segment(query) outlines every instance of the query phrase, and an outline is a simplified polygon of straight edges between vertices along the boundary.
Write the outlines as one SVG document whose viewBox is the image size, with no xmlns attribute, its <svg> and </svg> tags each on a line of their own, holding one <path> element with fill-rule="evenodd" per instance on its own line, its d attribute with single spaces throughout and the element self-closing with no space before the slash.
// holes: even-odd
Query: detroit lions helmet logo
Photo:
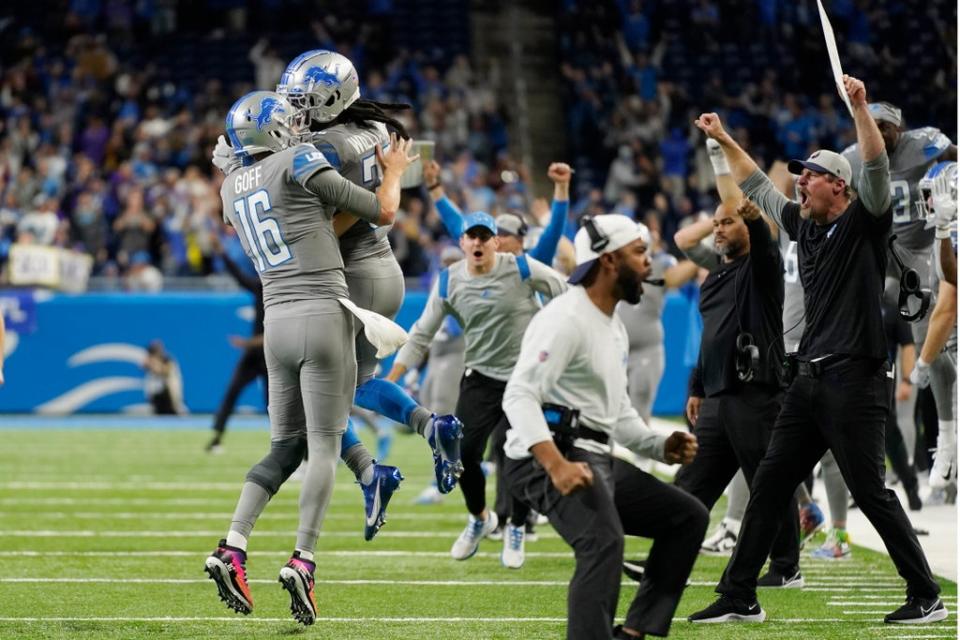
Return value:
<svg viewBox="0 0 960 640">
<path fill-rule="evenodd" d="M 248 110 L 247 115 L 248 118 L 255 121 L 257 130 L 260 131 L 263 127 L 271 122 L 274 113 L 285 113 L 285 110 L 276 98 L 267 97 L 262 100 L 260 104 L 260 111 L 255 117 L 252 113 L 252 110 Z"/>
<path fill-rule="evenodd" d="M 330 87 L 340 86 L 340 81 L 336 75 L 340 65 L 336 65 L 333 69 L 332 73 L 319 66 L 310 67 L 304 74 L 304 78 L 312 81 L 316 84 L 321 84 Z"/>
</svg>

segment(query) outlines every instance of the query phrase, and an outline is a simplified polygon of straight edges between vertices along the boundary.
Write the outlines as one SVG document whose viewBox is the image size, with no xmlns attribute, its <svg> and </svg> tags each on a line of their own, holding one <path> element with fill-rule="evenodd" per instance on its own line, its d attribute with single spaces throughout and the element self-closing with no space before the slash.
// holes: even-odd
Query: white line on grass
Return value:
<svg viewBox="0 0 960 640">
<path fill-rule="evenodd" d="M 153 530 L 133 530 L 129 531 L 115 530 L 0 530 L 0 537 L 65 537 L 103 537 L 120 538 L 133 537 L 156 538 L 222 537 L 222 530 L 171 531 Z M 458 532 L 418 531 L 380 531 L 378 538 L 414 538 L 453 539 Z M 321 531 L 320 538 L 332 538 L 357 537 L 358 533 L 351 531 Z M 259 531 L 255 534 L 258 538 L 271 537 L 292 537 L 293 531 Z M 553 532 L 538 532 L 538 537 L 542 539 L 546 538 L 559 539 L 559 535 Z"/>
<path fill-rule="evenodd" d="M 319 623 L 353 623 L 364 622 L 397 623 L 565 623 L 567 618 L 551 617 L 376 617 L 319 617 L 315 620 Z M 255 623 L 294 622 L 289 618 L 273 618 L 241 617 L 236 617 L 0 617 L 0 622 L 120 622 L 226 622 Z M 832 623 L 854 623 L 859 624 L 863 622 L 854 619 L 802 618 L 800 619 L 771 619 L 771 622 L 789 624 Z M 674 618 L 672 622 L 684 622 L 687 618 Z"/>
<path fill-rule="evenodd" d="M 844 600 L 842 601 L 828 601 L 827 606 L 846 607 L 860 607 L 883 606 L 896 606 L 903 605 L 904 601 L 902 598 L 898 600 L 889 598 L 885 600 L 857 601 Z M 949 598 L 944 601 L 950 603 L 951 601 Z"/>
<path fill-rule="evenodd" d="M 162 550 L 114 551 L 55 551 L 20 550 L 16 551 L 0 551 L 0 557 L 132 557 L 143 558 L 145 554 L 149 557 L 205 557 L 209 551 Z M 355 559 L 359 557 L 403 557 L 450 558 L 449 552 L 376 550 L 357 551 L 353 550 L 319 550 L 314 552 L 315 557 L 346 557 Z M 528 552 L 524 555 L 529 558 L 573 558 L 572 552 Z M 251 556 L 289 557 L 290 551 L 252 551 Z M 500 552 L 477 552 L 474 557 L 500 558 Z"/>
<path fill-rule="evenodd" d="M 242 482 L 162 482 L 154 481 L 132 482 L 92 481 L 12 481 L 8 482 L 0 482 L 0 489 L 25 490 L 73 490 L 77 491 L 120 490 L 137 490 L 164 491 L 173 490 L 190 492 L 201 491 L 239 491 Z M 358 491 L 352 483 L 340 483 L 334 485 L 334 490 L 345 490 Z M 300 486 L 300 481 L 290 480 L 285 485 Z"/>
<path fill-rule="evenodd" d="M 0 518 L 10 518 L 28 516 L 32 519 L 41 518 L 61 519 L 130 520 L 230 520 L 233 512 L 61 512 L 57 511 L 32 513 L 14 512 L 0 512 Z M 466 515 L 457 513 L 401 512 L 390 510 L 389 520 L 446 520 L 458 522 L 466 521 Z M 274 511 L 260 515 L 257 520 L 268 520 L 297 519 L 298 513 L 292 510 L 285 512 Z M 324 516 L 326 520 L 362 520 L 362 514 L 358 500 L 357 513 L 328 513 Z"/>
</svg>

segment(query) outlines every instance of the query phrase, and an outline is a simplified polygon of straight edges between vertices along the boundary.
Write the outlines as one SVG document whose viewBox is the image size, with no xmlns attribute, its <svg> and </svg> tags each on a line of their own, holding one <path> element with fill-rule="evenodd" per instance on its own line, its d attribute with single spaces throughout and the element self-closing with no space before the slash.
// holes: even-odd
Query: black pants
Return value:
<svg viewBox="0 0 960 640">
<path fill-rule="evenodd" d="M 548 517 L 554 528 L 574 550 L 576 566 L 569 588 L 567 638 L 571 640 L 610 640 L 619 595 L 625 534 L 653 538 L 654 542 L 647 560 L 644 577 L 628 610 L 625 626 L 642 633 L 666 636 L 686 582 L 695 561 L 709 521 L 709 513 L 695 498 L 622 461 L 615 461 L 609 456 L 574 448 L 567 456 L 570 460 L 589 463 L 594 475 L 593 485 L 570 496 L 560 496 L 543 469 L 533 458 L 519 461 L 505 458 L 506 479 L 511 492 Z"/>
<path fill-rule="evenodd" d="M 468 368 L 461 380 L 460 391 L 455 413 L 463 423 L 463 439 L 461 443 L 461 457 L 464 469 L 459 482 L 468 512 L 479 517 L 486 507 L 485 480 L 481 466 L 485 450 L 492 434 L 501 429 L 505 432 L 510 426 L 502 407 L 502 400 L 506 382 L 490 378 Z M 530 509 L 522 502 L 513 498 L 510 516 L 512 524 L 520 526 L 525 524 Z M 498 485 L 506 485 L 503 475 L 503 463 L 497 466 Z"/>
<path fill-rule="evenodd" d="M 885 487 L 884 437 L 892 380 L 887 377 L 887 365 L 874 360 L 844 358 L 829 365 L 819 377 L 798 376 L 787 392 L 767 450 L 754 479 L 739 541 L 716 592 L 749 601 L 755 600 L 757 576 L 768 553 L 784 507 L 790 500 L 797 485 L 828 449 L 832 451 L 848 488 L 860 508 L 880 535 L 900 575 L 907 581 L 907 595 L 930 598 L 939 593 L 940 587 L 934 580 L 920 545 L 895 493 Z"/>
<path fill-rule="evenodd" d="M 247 348 L 236 365 L 229 384 L 214 419 L 213 429 L 219 437 L 225 430 L 227 421 L 232 413 L 238 398 L 243 389 L 258 377 L 263 377 L 265 403 L 268 397 L 267 388 L 267 373 L 263 346 Z"/>
<path fill-rule="evenodd" d="M 742 469 L 748 485 L 752 487 L 758 466 L 768 447 L 773 426 L 780 411 L 782 394 L 777 390 L 747 384 L 739 393 L 704 399 L 695 431 L 699 446 L 697 456 L 691 464 L 680 469 L 675 481 L 678 486 L 696 497 L 711 510 L 738 469 Z M 781 575 L 792 576 L 799 568 L 799 524 L 796 500 L 792 498 L 781 510 L 776 531 L 772 532 L 771 569 Z"/>
</svg>

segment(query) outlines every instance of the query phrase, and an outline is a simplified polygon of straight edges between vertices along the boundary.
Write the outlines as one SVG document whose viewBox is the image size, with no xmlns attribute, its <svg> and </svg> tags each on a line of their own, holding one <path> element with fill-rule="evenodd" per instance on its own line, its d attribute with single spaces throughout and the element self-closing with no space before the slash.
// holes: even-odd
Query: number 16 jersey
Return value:
<svg viewBox="0 0 960 640">
<path fill-rule="evenodd" d="M 245 252 L 255 265 L 263 284 L 265 310 L 277 304 L 308 300 L 346 298 L 348 294 L 338 240 L 332 227 L 333 207 L 324 205 L 306 186 L 310 178 L 319 172 L 333 169 L 323 154 L 311 145 L 302 144 L 270 155 L 252 165 L 238 169 L 225 178 L 221 190 L 225 220 L 235 228 Z"/>
</svg>

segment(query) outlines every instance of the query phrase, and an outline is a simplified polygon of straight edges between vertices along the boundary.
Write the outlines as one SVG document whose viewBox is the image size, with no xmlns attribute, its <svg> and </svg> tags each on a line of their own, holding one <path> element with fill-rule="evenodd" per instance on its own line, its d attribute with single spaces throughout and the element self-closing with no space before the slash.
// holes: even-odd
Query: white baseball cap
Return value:
<svg viewBox="0 0 960 640">
<path fill-rule="evenodd" d="M 585 217 L 574 239 L 576 262 L 576 267 L 568 279 L 570 284 L 577 284 L 584 278 L 602 254 L 611 253 L 639 239 L 649 243 L 650 234 L 646 226 L 624 215 L 618 214 L 606 214 L 594 217 Z"/>
<path fill-rule="evenodd" d="M 792 174 L 800 175 L 805 168 L 817 173 L 828 173 L 844 180 L 847 185 L 851 185 L 852 171 L 850 163 L 844 156 L 829 150 L 817 150 L 806 160 L 791 160 L 788 164 L 788 169 Z"/>
</svg>

